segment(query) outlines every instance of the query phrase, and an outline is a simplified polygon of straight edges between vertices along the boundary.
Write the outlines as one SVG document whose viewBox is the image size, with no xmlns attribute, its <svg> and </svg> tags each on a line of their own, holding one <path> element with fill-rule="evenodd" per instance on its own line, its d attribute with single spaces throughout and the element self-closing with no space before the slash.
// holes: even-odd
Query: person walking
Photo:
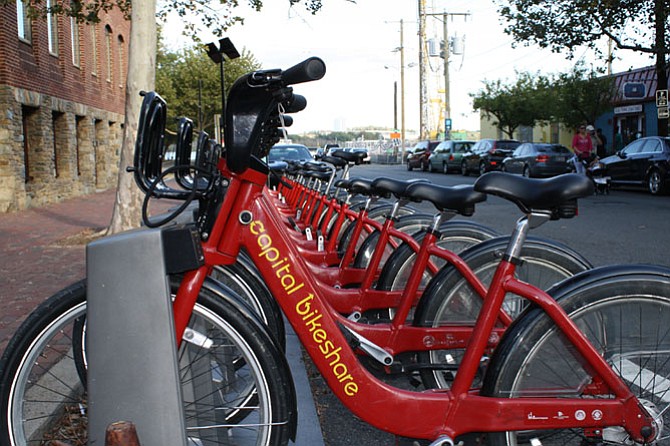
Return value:
<svg viewBox="0 0 670 446">
<path fill-rule="evenodd" d="M 574 136 L 572 142 L 572 149 L 575 155 L 574 160 L 575 173 L 585 174 L 585 168 L 583 161 L 590 159 L 593 149 L 593 145 L 591 137 L 587 132 L 587 129 L 585 125 L 581 125 L 578 130 L 578 131 Z"/>
</svg>

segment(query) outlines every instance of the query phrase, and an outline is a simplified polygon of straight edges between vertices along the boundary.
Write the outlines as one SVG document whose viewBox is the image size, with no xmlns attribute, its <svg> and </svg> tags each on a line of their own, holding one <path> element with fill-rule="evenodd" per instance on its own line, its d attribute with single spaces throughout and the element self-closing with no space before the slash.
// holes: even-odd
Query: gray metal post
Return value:
<svg viewBox="0 0 670 446">
<path fill-rule="evenodd" d="M 135 423 L 142 446 L 187 446 L 169 287 L 164 259 L 161 229 L 144 229 L 120 234 L 93 242 L 87 246 L 88 307 L 87 312 L 86 355 L 88 363 L 89 425 L 89 445 L 104 445 L 106 425 L 123 419 Z"/>
</svg>

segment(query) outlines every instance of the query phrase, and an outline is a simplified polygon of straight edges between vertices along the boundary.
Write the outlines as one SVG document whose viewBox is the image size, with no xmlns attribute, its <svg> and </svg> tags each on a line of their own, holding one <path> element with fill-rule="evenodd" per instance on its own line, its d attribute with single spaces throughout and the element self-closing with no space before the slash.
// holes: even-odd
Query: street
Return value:
<svg viewBox="0 0 670 446">
<path fill-rule="evenodd" d="M 612 189 L 610 195 L 595 195 L 579 201 L 579 214 L 576 218 L 549 222 L 532 232 L 536 236 L 547 237 L 565 244 L 578 251 L 596 266 L 618 263 L 652 263 L 670 266 L 668 222 L 670 222 L 670 196 L 653 196 L 644 190 L 626 189 Z M 425 178 L 437 184 L 448 185 L 473 184 L 478 177 L 471 175 L 466 177 L 459 174 L 448 174 L 425 172 L 415 169 L 409 172 L 404 165 L 385 166 L 373 164 L 369 166 L 356 166 L 351 171 L 351 177 L 359 176 L 367 178 L 387 176 L 399 179 Z M 504 235 L 510 233 L 521 212 L 514 204 L 496 197 L 489 197 L 486 202 L 478 205 L 472 220 L 495 229 Z M 431 205 L 422 203 L 416 207 L 431 213 L 435 210 Z"/>
<path fill-rule="evenodd" d="M 609 195 L 592 196 L 579 201 L 579 215 L 574 219 L 551 221 L 532 232 L 536 236 L 547 237 L 565 244 L 578 251 L 596 266 L 621 263 L 651 263 L 670 266 L 668 251 L 670 239 L 667 230 L 670 219 L 670 196 L 653 196 L 645 191 L 613 189 Z M 407 439 L 397 439 L 364 423 L 354 416 L 332 395 L 311 365 L 308 370 L 318 411 L 321 419 L 326 446 L 347 446 L 360 445 L 375 446 L 429 444 L 424 442 L 416 443 Z M 418 170 L 408 171 L 404 165 L 373 165 L 367 166 L 355 166 L 351 172 L 351 177 L 374 178 L 384 176 L 400 179 L 426 178 L 435 183 L 446 185 L 473 184 L 477 177 L 454 174 L 431 173 Z M 487 201 L 477 206 L 472 220 L 491 227 L 503 234 L 509 234 L 521 212 L 515 205 L 496 197 L 489 197 Z M 432 205 L 418 204 L 417 207 L 426 212 L 434 212 Z M 401 384 L 407 385 L 406 378 Z"/>
</svg>

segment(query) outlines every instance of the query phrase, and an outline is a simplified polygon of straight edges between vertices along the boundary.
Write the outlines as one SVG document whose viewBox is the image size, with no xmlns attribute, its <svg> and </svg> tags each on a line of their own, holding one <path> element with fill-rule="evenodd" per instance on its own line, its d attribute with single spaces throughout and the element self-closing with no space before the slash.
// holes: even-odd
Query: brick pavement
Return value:
<svg viewBox="0 0 670 446">
<path fill-rule="evenodd" d="M 4 350 L 7 342 L 19 325 L 36 306 L 50 296 L 72 283 L 85 277 L 85 242 L 74 244 L 67 239 L 88 230 L 101 229 L 107 227 L 111 219 L 115 193 L 114 189 L 68 200 L 58 203 L 14 213 L 0 214 L 0 351 Z"/>
</svg>

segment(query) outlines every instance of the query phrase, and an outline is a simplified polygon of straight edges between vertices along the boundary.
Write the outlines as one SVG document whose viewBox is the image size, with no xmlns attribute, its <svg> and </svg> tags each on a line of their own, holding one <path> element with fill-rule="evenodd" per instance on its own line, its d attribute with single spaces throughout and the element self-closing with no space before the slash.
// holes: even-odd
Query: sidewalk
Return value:
<svg viewBox="0 0 670 446">
<path fill-rule="evenodd" d="M 46 206 L 8 214 L 0 214 L 0 326 L 0 350 L 4 350 L 7 341 L 25 318 L 36 306 L 56 292 L 85 277 L 85 238 L 78 237 L 85 232 L 96 231 L 107 227 L 111 219 L 115 193 L 111 190 Z"/>
<path fill-rule="evenodd" d="M 85 278 L 85 249 L 89 234 L 107 227 L 111 219 L 115 195 L 114 191 L 110 190 L 42 207 L 14 213 L 0 215 L 0 352 L 4 351 L 7 342 L 30 312 L 47 298 L 72 283 Z M 291 332 L 287 338 L 287 355 L 298 395 L 299 414 L 297 446 L 323 446 L 323 439 L 297 337 Z"/>
</svg>

